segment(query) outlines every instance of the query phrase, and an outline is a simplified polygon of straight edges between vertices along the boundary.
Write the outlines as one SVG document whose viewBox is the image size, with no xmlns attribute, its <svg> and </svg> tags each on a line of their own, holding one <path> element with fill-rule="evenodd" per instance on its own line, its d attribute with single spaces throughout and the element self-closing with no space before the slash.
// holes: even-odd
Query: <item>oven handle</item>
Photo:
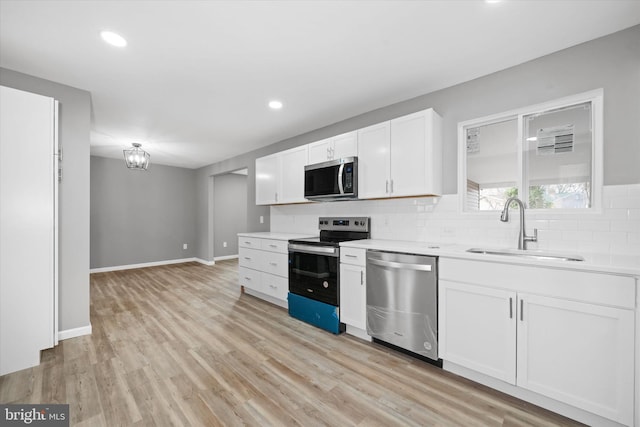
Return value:
<svg viewBox="0 0 640 427">
<path fill-rule="evenodd" d="M 294 244 L 290 243 L 288 246 L 289 252 L 297 252 L 314 254 L 321 255 L 325 255 L 335 257 L 339 256 L 338 248 L 334 247 L 323 247 L 308 245 L 298 244 Z"/>
</svg>

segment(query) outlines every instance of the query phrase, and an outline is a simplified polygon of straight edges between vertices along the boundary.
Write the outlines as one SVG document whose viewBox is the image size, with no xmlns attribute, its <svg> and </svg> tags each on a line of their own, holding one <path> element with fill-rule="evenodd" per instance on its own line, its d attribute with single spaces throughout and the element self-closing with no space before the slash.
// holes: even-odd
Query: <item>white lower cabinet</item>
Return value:
<svg viewBox="0 0 640 427">
<path fill-rule="evenodd" d="M 634 278 L 601 274 L 512 266 L 457 260 L 453 261 L 441 260 L 439 292 L 439 356 L 446 362 L 450 362 L 555 400 L 625 425 L 633 425 L 634 388 L 635 314 L 633 310 L 635 287 Z"/>
<path fill-rule="evenodd" d="M 251 238 L 239 236 L 239 265 L 238 276 L 240 286 L 274 299 L 276 303 L 282 306 L 286 306 L 288 287 L 288 252 L 286 240 L 265 239 L 252 237 Z"/>
<path fill-rule="evenodd" d="M 341 247 L 340 262 L 340 321 L 347 326 L 347 333 L 353 332 L 349 326 L 358 328 L 360 337 L 366 329 L 366 250 L 353 248 Z"/>
<path fill-rule="evenodd" d="M 366 329 L 366 298 L 365 275 L 365 267 L 345 264 L 340 264 L 340 318 L 343 323 L 354 326 L 361 329 Z"/>
<path fill-rule="evenodd" d="M 633 418 L 634 354 L 634 315 L 633 311 L 534 295 L 519 294 L 518 306 L 517 385 L 521 387 L 594 413 L 630 426 Z"/>
<path fill-rule="evenodd" d="M 516 377 L 516 322 L 515 315 L 516 293 L 502 290 L 451 282 L 441 281 L 439 287 L 439 350 L 441 358 L 515 385 Z"/>
</svg>

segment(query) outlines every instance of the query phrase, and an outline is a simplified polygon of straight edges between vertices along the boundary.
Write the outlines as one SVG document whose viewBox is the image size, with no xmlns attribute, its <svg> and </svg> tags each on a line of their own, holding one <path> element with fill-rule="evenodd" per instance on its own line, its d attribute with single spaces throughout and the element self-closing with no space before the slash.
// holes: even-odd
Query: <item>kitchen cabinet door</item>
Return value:
<svg viewBox="0 0 640 427">
<path fill-rule="evenodd" d="M 344 323 L 366 331 L 366 274 L 365 267 L 341 263 L 340 266 L 340 321 Z"/>
<path fill-rule="evenodd" d="M 516 292 L 440 280 L 439 287 L 439 357 L 445 360 L 505 381 L 511 384 L 516 384 Z"/>
<path fill-rule="evenodd" d="M 279 175 L 281 158 L 277 153 L 265 157 L 257 158 L 255 162 L 256 196 L 256 205 L 266 205 L 277 203 L 279 188 Z"/>
<path fill-rule="evenodd" d="M 331 138 L 327 138 L 313 143 L 308 144 L 308 164 L 313 164 L 325 162 L 331 159 L 332 147 Z"/>
<path fill-rule="evenodd" d="M 435 135 L 438 128 L 436 122 L 439 118 L 432 108 L 392 120 L 390 126 L 391 155 L 390 160 L 391 177 L 389 189 L 390 195 L 394 197 L 429 194 L 441 194 L 441 164 L 440 143 L 435 141 Z"/>
<path fill-rule="evenodd" d="M 331 158 L 334 159 L 357 156 L 358 152 L 358 136 L 357 131 L 353 131 L 348 133 L 342 134 L 335 137 L 331 138 L 332 143 Z"/>
<path fill-rule="evenodd" d="M 364 128 L 358 131 L 358 166 L 359 170 L 358 181 L 358 198 L 368 198 L 387 197 L 389 189 L 390 171 L 390 122 L 385 122 Z"/>
<path fill-rule="evenodd" d="M 280 153 L 281 159 L 280 163 L 281 167 L 279 176 L 281 192 L 276 199 L 276 203 L 297 203 L 307 201 L 304 197 L 304 167 L 308 161 L 308 148 L 305 144 L 304 146 L 298 147 L 284 151 Z"/>
<path fill-rule="evenodd" d="M 357 131 L 353 131 L 309 144 L 308 143 L 309 157 L 308 164 L 313 164 L 325 162 L 330 160 L 356 156 L 358 155 L 357 146 L 358 137 L 357 136 Z"/>
<path fill-rule="evenodd" d="M 517 369 L 518 386 L 597 414 L 626 425 L 631 425 L 633 421 L 634 329 L 634 311 L 527 294 L 519 294 Z"/>
</svg>

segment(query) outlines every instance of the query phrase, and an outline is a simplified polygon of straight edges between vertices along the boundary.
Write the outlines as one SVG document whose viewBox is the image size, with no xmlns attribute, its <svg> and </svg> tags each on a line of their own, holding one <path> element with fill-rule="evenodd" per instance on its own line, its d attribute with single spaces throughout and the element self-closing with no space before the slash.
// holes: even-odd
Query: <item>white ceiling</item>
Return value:
<svg viewBox="0 0 640 427">
<path fill-rule="evenodd" d="M 0 0 L 0 66 L 92 92 L 92 120 L 91 151 L 94 155 L 121 158 L 122 150 L 135 140 L 151 153 L 151 162 L 193 168 L 200 167 L 397 102 L 485 75 L 640 23 L 640 0 L 577 1 L 508 0 L 492 5 L 480 0 L 436 1 L 118 1 Z M 106 28 L 127 38 L 127 48 L 115 48 L 104 43 L 98 34 Z M 270 99 L 281 99 L 284 109 L 274 112 L 266 106 Z"/>
</svg>

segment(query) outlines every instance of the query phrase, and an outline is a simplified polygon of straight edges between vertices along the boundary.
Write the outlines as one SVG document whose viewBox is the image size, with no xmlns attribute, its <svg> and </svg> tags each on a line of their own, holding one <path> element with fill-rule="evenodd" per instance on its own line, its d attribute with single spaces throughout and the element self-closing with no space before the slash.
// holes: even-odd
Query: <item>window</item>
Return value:
<svg viewBox="0 0 640 427">
<path fill-rule="evenodd" d="M 598 206 L 599 190 L 602 184 L 602 89 L 514 111 L 459 123 L 459 193 L 462 199 L 460 205 L 465 212 L 501 210 L 509 197 L 519 197 L 528 209 L 561 211 L 592 210 Z"/>
</svg>

